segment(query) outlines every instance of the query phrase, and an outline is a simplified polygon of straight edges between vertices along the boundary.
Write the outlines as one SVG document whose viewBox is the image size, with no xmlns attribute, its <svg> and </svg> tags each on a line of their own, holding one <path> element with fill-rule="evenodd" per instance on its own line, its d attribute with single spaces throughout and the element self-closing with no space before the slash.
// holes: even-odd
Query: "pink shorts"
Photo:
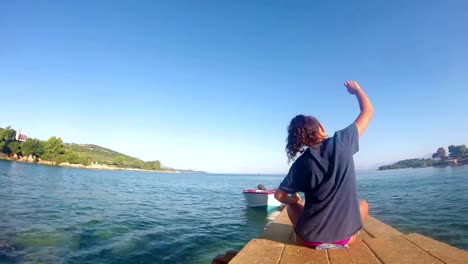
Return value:
<svg viewBox="0 0 468 264">
<path fill-rule="evenodd" d="M 333 242 L 308 242 L 304 241 L 304 245 L 308 247 L 317 247 L 325 243 L 330 244 L 340 245 L 343 246 L 347 245 L 351 238 L 346 238 L 348 239 L 345 239 Z"/>
</svg>

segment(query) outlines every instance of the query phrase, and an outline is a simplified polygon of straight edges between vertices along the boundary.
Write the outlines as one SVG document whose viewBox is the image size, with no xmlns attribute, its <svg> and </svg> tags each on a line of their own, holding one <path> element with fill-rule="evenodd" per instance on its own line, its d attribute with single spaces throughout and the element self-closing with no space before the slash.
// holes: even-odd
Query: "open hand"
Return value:
<svg viewBox="0 0 468 264">
<path fill-rule="evenodd" d="M 350 80 L 349 80 L 344 83 L 347 89 L 350 94 L 356 95 L 361 89 L 358 83 L 354 81 Z"/>
</svg>

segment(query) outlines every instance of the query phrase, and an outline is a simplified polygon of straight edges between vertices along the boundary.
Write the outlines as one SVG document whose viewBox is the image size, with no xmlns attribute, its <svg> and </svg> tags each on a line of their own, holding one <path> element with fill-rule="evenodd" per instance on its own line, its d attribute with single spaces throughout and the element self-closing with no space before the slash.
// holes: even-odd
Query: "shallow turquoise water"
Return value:
<svg viewBox="0 0 468 264">
<path fill-rule="evenodd" d="M 268 187 L 276 187 L 282 179 L 281 175 L 168 174 L 144 172 L 83 170 L 0 161 L 0 245 L 0 262 L 13 263 L 21 262 L 98 263 L 209 263 L 214 256 L 229 249 L 239 249 L 248 241 L 260 233 L 267 221 L 267 212 L 260 210 L 254 210 L 246 207 L 241 192 L 245 188 L 254 188 L 259 182 Z M 466 191 L 468 184 L 468 167 L 437 168 L 357 173 L 360 196 L 369 201 L 372 214 L 383 221 L 405 232 L 417 232 L 468 250 L 468 196 Z"/>
</svg>

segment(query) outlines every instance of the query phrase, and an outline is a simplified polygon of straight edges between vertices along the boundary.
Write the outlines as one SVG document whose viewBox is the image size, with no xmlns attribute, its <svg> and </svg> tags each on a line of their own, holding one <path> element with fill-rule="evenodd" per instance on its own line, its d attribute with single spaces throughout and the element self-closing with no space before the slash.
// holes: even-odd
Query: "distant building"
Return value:
<svg viewBox="0 0 468 264">
<path fill-rule="evenodd" d="M 22 134 L 21 131 L 17 131 L 19 132 L 16 132 L 15 137 L 16 140 L 22 142 L 26 141 L 28 137 L 26 134 Z"/>
</svg>

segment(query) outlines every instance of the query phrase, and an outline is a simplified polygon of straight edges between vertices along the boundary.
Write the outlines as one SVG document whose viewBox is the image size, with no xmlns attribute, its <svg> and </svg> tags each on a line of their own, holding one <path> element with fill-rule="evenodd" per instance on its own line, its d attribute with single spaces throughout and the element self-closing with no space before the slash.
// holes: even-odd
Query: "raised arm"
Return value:
<svg viewBox="0 0 468 264">
<path fill-rule="evenodd" d="M 361 137 L 371 120 L 374 113 L 373 107 L 369 99 L 357 82 L 353 81 L 347 81 L 343 84 L 347 87 L 349 93 L 355 95 L 358 100 L 361 112 L 355 121 L 355 123 L 358 129 L 359 135 Z"/>
</svg>

